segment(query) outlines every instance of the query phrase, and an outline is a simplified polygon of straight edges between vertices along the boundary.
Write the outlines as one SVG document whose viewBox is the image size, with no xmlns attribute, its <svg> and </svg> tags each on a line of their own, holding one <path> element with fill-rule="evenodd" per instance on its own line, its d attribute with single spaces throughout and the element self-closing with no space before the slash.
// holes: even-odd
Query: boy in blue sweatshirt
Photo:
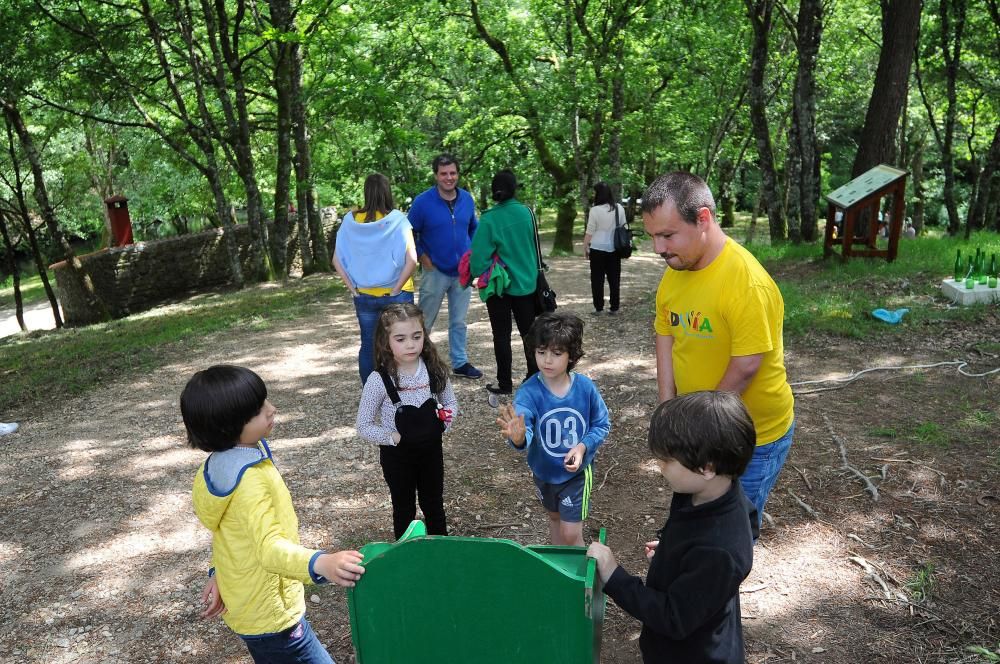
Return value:
<svg viewBox="0 0 1000 664">
<path fill-rule="evenodd" d="M 584 354 L 582 349 L 583 321 L 575 315 L 562 313 L 545 313 L 537 318 L 527 336 L 534 353 L 539 371 L 521 384 L 512 403 L 501 407 L 497 423 L 510 444 L 517 450 L 527 450 L 527 462 L 532 471 L 538 497 L 549 516 L 551 544 L 583 546 L 582 524 L 588 513 L 593 474 L 592 464 L 598 448 L 609 434 L 609 413 L 604 401 L 592 379 L 571 371 Z"/>
</svg>

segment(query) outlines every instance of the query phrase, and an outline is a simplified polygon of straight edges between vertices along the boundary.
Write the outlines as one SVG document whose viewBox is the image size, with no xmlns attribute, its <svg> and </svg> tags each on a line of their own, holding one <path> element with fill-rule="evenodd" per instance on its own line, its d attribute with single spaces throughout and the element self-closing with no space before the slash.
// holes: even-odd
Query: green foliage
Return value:
<svg viewBox="0 0 1000 664">
<path fill-rule="evenodd" d="M 914 601 L 918 603 L 930 603 L 936 586 L 936 582 L 934 578 L 935 567 L 932 562 L 927 562 L 918 568 L 913 577 L 907 581 L 905 585 Z"/>
<path fill-rule="evenodd" d="M 1000 663 L 1000 643 L 998 643 L 996 650 L 990 650 L 989 648 L 977 645 L 973 645 L 967 646 L 966 650 L 981 657 L 981 661 L 993 664 Z"/>
</svg>

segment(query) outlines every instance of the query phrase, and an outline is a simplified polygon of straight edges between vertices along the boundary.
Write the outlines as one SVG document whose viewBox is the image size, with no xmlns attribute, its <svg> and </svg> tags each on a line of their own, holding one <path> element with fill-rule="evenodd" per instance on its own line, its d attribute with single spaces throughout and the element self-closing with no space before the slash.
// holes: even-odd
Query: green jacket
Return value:
<svg viewBox="0 0 1000 664">
<path fill-rule="evenodd" d="M 470 272 L 474 275 L 482 274 L 489 268 L 494 252 L 505 262 L 511 285 L 504 291 L 515 296 L 527 295 L 536 291 L 537 271 L 537 254 L 531 213 L 527 207 L 514 198 L 494 206 L 481 215 L 478 228 L 472 240 L 470 263 Z"/>
</svg>

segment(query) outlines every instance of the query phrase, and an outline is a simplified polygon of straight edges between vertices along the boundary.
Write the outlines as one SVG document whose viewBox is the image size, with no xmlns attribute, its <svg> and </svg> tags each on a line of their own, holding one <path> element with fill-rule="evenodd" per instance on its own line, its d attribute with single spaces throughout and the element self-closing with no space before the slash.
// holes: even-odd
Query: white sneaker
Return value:
<svg viewBox="0 0 1000 664">
<path fill-rule="evenodd" d="M 0 423 L 0 436 L 13 433 L 17 431 L 20 426 L 16 423 Z"/>
</svg>

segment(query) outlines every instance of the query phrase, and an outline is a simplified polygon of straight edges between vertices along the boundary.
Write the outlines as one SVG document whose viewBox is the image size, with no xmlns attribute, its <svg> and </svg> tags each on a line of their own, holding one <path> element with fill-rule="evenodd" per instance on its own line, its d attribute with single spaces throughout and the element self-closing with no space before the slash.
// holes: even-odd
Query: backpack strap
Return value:
<svg viewBox="0 0 1000 664">
<path fill-rule="evenodd" d="M 385 389 L 387 395 L 395 406 L 400 405 L 401 401 L 398 391 L 387 371 L 384 369 L 379 369 L 378 372 L 383 382 Z"/>
</svg>

